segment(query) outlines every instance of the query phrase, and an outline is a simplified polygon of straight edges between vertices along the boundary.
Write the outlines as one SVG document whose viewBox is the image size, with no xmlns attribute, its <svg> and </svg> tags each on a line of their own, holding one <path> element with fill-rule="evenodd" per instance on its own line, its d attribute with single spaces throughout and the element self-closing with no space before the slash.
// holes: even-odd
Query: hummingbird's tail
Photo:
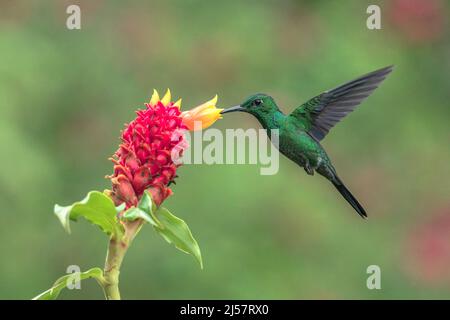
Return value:
<svg viewBox="0 0 450 320">
<path fill-rule="evenodd" d="M 357 212 L 362 218 L 366 219 L 367 215 L 364 209 L 359 203 L 356 199 L 351 193 L 345 186 L 336 174 L 334 178 L 331 181 L 336 188 L 340 193 L 347 201 Z"/>
</svg>

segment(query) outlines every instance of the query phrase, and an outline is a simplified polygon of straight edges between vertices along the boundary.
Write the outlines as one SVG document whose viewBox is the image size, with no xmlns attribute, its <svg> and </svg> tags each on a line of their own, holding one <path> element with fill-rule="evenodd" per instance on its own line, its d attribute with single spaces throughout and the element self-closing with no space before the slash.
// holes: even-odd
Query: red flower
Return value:
<svg viewBox="0 0 450 320">
<path fill-rule="evenodd" d="M 179 131 L 188 129 L 182 122 L 180 107 L 180 101 L 172 103 L 169 89 L 161 101 L 157 92 L 155 90 L 150 102 L 145 104 L 146 109 L 137 111 L 137 117 L 126 126 L 122 133 L 120 146 L 111 159 L 114 164 L 114 171 L 110 177 L 112 184 L 112 190 L 108 193 L 117 205 L 125 202 L 127 207 L 136 206 L 144 191 L 148 189 L 152 195 L 156 205 L 160 205 L 172 192 L 168 186 L 177 177 L 176 173 L 177 169 L 181 164 L 175 164 L 172 159 L 172 151 L 176 152 L 180 157 L 187 144 L 183 136 Z"/>
<path fill-rule="evenodd" d="M 445 3 L 441 0 L 430 0 L 426 1 L 420 0 L 394 0 L 389 2 L 388 11 L 388 16 L 394 28 L 412 44 L 425 44 L 440 39 L 445 31 L 445 26 L 447 22 L 447 17 L 445 13 L 447 9 Z"/>
<path fill-rule="evenodd" d="M 414 279 L 430 286 L 448 285 L 450 278 L 450 206 L 446 205 L 434 212 L 426 212 L 426 218 L 416 223 L 409 233 L 406 239 L 405 262 L 405 268 Z"/>
</svg>

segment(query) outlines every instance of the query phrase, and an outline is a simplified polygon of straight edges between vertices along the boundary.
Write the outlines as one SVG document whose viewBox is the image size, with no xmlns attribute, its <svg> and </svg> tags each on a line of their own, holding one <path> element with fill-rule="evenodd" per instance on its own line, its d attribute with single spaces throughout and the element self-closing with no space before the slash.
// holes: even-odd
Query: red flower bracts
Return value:
<svg viewBox="0 0 450 320">
<path fill-rule="evenodd" d="M 155 90 L 150 102 L 145 104 L 146 109 L 136 111 L 137 117 L 126 126 L 122 133 L 120 146 L 111 159 L 114 164 L 114 172 L 110 177 L 112 184 L 112 189 L 109 193 L 116 205 L 126 202 L 126 208 L 136 206 L 144 191 L 148 189 L 152 195 L 156 205 L 160 205 L 172 192 L 168 186 L 176 177 L 176 170 L 182 164 L 175 164 L 172 159 L 173 151 L 177 156 L 181 156 L 183 151 L 188 145 L 180 131 L 188 129 L 183 123 L 180 108 L 180 100 L 176 103 L 171 102 L 170 91 L 169 89 L 161 101 L 157 92 Z"/>
</svg>

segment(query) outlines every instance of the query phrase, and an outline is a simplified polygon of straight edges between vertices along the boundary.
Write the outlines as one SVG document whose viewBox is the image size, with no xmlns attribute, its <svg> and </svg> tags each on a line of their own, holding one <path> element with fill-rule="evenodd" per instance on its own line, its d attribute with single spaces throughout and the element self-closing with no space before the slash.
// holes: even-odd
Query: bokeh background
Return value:
<svg viewBox="0 0 450 320">
<path fill-rule="evenodd" d="M 313 95 L 378 68 L 395 63 L 397 69 L 361 107 L 338 125 L 323 143 L 345 182 L 365 206 L 370 218 L 364 222 L 323 178 L 311 176 L 283 157 L 278 175 L 261 176 L 257 165 L 192 165 L 181 167 L 174 196 L 167 200 L 167 207 L 188 222 L 201 247 L 205 266 L 201 272 L 193 258 L 175 250 L 148 227 L 143 229 L 128 253 L 121 274 L 121 292 L 126 299 L 311 299 L 450 298 L 450 201 L 449 142 L 450 60 L 449 5 L 447 1 L 245 1 L 110 1 L 4 0 L 0 2 L 0 208 L 0 299 L 28 299 L 48 288 L 70 265 L 77 264 L 83 269 L 103 265 L 108 238 L 84 220 L 72 225 L 72 235 L 67 235 L 52 212 L 54 203 L 67 204 L 80 199 L 91 189 L 102 190 L 110 186 L 104 176 L 113 170 L 107 158 L 116 150 L 123 123 L 133 119 L 135 109 L 149 99 L 153 87 L 163 91 L 169 86 L 174 96 L 182 97 L 185 109 L 196 105 L 218 93 L 220 106 L 234 105 L 253 92 L 270 92 L 286 113 Z M 103 299 L 101 290 L 92 279 L 82 283 L 82 290 L 64 291 L 62 299 Z M 214 125 L 220 129 L 260 127 L 248 114 L 232 114 Z M 82 30 L 66 30 L 66 9 L 69 4 L 81 5 Z M 376 3 L 382 8 L 382 30 L 366 29 L 367 6 Z M 366 289 L 366 267 L 380 265 L 382 290 Z"/>
</svg>

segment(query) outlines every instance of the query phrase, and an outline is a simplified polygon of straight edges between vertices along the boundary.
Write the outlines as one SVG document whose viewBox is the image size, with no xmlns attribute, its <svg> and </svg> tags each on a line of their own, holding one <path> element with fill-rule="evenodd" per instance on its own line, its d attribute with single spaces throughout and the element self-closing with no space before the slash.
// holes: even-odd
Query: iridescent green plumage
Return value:
<svg viewBox="0 0 450 320">
<path fill-rule="evenodd" d="M 268 133 L 269 137 L 278 133 L 279 151 L 294 162 L 303 167 L 309 175 L 313 175 L 315 171 L 330 180 L 339 192 L 362 217 L 367 217 L 366 212 L 356 199 L 345 186 L 338 176 L 335 169 L 320 142 L 328 133 L 333 126 L 354 109 L 366 98 L 371 94 L 392 70 L 392 67 L 386 67 L 363 76 L 331 90 L 325 92 L 311 99 L 297 108 L 289 115 L 282 114 L 273 98 L 264 94 L 256 94 L 251 96 L 245 101 L 241 105 L 224 110 L 222 113 L 237 111 L 247 112 L 255 116 Z"/>
</svg>

